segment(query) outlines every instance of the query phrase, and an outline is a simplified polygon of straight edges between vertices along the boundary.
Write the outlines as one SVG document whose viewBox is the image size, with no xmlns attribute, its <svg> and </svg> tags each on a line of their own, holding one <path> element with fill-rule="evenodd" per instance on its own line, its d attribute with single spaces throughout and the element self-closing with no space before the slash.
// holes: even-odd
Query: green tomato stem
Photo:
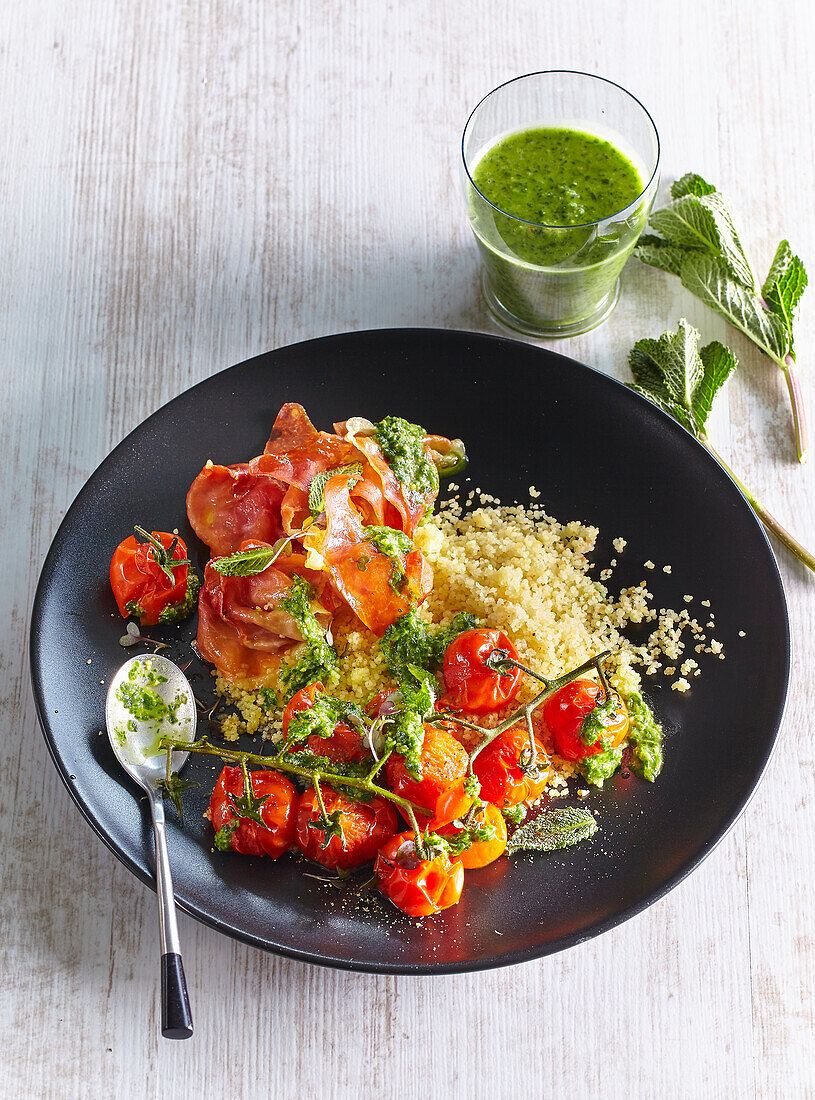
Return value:
<svg viewBox="0 0 815 1100">
<path fill-rule="evenodd" d="M 159 748 L 166 751 L 179 750 L 218 757 L 226 762 L 236 763 L 242 766 L 251 763 L 311 780 L 324 781 L 328 783 L 362 790 L 391 801 L 402 809 L 410 821 L 415 810 L 428 815 L 430 811 L 416 805 L 387 789 L 370 782 L 368 778 L 351 777 L 298 765 L 280 756 L 267 756 L 219 747 L 212 745 L 204 738 L 197 741 L 186 742 L 164 737 L 159 744 Z"/>
</svg>

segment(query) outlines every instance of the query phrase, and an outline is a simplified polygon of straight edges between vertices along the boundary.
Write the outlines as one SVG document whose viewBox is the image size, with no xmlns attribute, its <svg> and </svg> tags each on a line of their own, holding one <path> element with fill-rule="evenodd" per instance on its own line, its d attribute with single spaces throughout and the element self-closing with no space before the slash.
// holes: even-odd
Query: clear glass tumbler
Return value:
<svg viewBox="0 0 815 1100">
<path fill-rule="evenodd" d="M 650 114 L 634 96 L 609 80 L 576 71 L 544 71 L 515 78 L 493 90 L 474 108 L 462 136 L 463 179 L 470 221 L 483 260 L 482 289 L 490 310 L 500 322 L 520 332 L 539 337 L 571 336 L 595 328 L 611 314 L 619 297 L 619 275 L 647 221 L 659 182 L 659 136 Z M 524 221 L 489 201 L 474 182 L 478 163 L 491 148 L 510 135 L 539 128 L 576 130 L 611 143 L 637 170 L 643 189 L 625 208 L 611 212 L 601 220 L 578 224 L 556 225 Z"/>
</svg>

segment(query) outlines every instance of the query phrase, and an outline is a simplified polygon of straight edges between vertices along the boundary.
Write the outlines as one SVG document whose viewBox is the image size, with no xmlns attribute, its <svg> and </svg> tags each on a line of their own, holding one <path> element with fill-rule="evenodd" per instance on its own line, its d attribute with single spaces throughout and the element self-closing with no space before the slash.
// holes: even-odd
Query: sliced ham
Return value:
<svg viewBox="0 0 815 1100">
<path fill-rule="evenodd" d="M 223 556 L 235 552 L 243 541 L 250 539 L 273 543 L 283 534 L 281 506 L 287 487 L 271 476 L 255 470 L 247 463 L 225 466 L 208 463 L 194 481 L 187 495 L 187 511 L 190 523 L 198 537 L 208 546 L 213 556 Z"/>
<path fill-rule="evenodd" d="M 417 548 L 398 557 L 407 580 L 398 592 L 392 584 L 393 560 L 378 550 L 374 543 L 366 539 L 361 518 L 350 498 L 348 475 L 339 475 L 328 480 L 325 489 L 326 526 L 307 535 L 303 540 L 309 552 L 307 562 L 325 569 L 331 587 L 365 625 L 379 636 L 398 618 L 425 599 L 432 587 L 432 568 Z"/>
</svg>

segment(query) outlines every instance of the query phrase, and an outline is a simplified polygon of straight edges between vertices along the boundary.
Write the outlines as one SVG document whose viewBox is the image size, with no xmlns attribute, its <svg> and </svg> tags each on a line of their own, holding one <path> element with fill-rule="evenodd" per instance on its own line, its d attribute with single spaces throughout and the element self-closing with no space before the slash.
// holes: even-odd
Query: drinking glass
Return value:
<svg viewBox="0 0 815 1100">
<path fill-rule="evenodd" d="M 483 260 L 481 286 L 489 309 L 500 322 L 520 332 L 539 337 L 570 336 L 590 330 L 604 321 L 614 309 L 620 294 L 619 275 L 646 224 L 658 185 L 659 137 L 651 115 L 635 97 L 612 81 L 585 73 L 569 71 L 544 71 L 518 77 L 494 89 L 480 101 L 469 117 L 462 136 L 463 180 L 470 222 Z M 630 205 L 599 220 L 577 225 L 546 225 L 518 218 L 488 200 L 474 183 L 475 167 L 490 148 L 513 133 L 546 127 L 581 131 L 609 142 L 635 166 L 644 187 Z"/>
</svg>

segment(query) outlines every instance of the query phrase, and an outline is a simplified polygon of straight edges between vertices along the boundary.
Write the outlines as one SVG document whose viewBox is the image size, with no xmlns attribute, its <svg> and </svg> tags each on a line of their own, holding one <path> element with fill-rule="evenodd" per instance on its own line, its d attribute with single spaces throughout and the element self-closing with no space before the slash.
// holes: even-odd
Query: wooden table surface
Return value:
<svg viewBox="0 0 815 1100">
<path fill-rule="evenodd" d="M 794 679 L 778 748 L 754 801 L 708 861 L 665 899 L 615 931 L 557 956 L 505 970 L 437 979 L 361 976 L 301 965 L 234 943 L 182 915 L 180 923 L 198 1033 L 190 1043 L 169 1043 L 158 1038 L 156 900 L 96 839 L 68 798 L 47 756 L 32 705 L 25 642 L 34 587 L 47 547 L 70 501 L 114 444 L 159 405 L 213 371 L 279 345 L 341 330 L 412 325 L 495 331 L 476 290 L 477 264 L 458 190 L 458 140 L 469 109 L 489 88 L 514 75 L 548 66 L 589 70 L 619 81 L 649 105 L 662 136 L 664 180 L 697 169 L 733 195 L 762 271 L 782 235 L 815 266 L 815 19 L 810 0 L 719 2 L 407 0 L 348 3 L 172 0 L 32 0 L 0 9 L 0 150 L 0 307 L 3 374 L 0 443 L 3 458 L 2 707 L 3 1016 L 2 1097 L 412 1097 L 795 1098 L 815 1095 L 813 685 L 815 581 L 780 552 L 794 635 Z M 622 378 L 631 342 L 688 318 L 708 338 L 728 339 L 743 361 L 714 424 L 715 444 L 802 540 L 815 544 L 815 461 L 801 469 L 792 461 L 788 411 L 780 374 L 672 279 L 631 262 L 617 313 L 596 332 L 558 344 L 557 349 Z M 811 420 L 815 424 L 815 290 L 804 299 L 799 348 Z"/>
</svg>

